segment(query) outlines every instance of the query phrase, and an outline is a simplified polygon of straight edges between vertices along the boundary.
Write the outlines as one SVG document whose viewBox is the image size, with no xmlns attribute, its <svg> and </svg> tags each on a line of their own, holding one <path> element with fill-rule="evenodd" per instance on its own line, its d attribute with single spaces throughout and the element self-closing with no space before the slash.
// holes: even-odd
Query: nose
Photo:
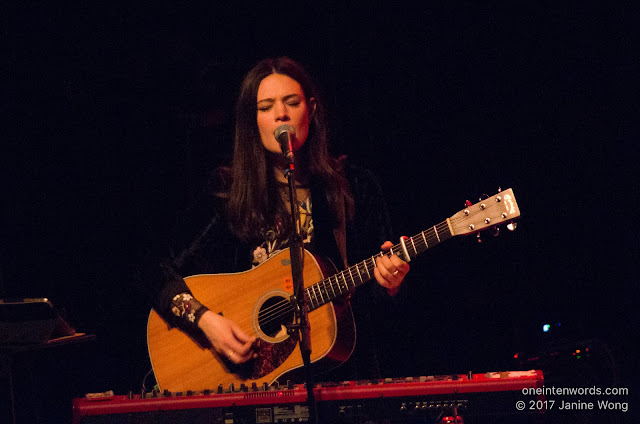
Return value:
<svg viewBox="0 0 640 424">
<path fill-rule="evenodd" d="M 290 119 L 288 113 L 287 107 L 285 103 L 283 102 L 276 102 L 274 109 L 275 111 L 276 117 L 275 115 L 276 121 L 287 121 Z"/>
</svg>

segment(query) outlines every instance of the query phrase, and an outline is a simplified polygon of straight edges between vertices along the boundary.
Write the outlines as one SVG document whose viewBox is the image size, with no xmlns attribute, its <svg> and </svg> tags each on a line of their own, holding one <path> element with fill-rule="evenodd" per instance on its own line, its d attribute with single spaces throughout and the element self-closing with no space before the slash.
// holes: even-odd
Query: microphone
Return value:
<svg viewBox="0 0 640 424">
<path fill-rule="evenodd" d="M 283 124 L 276 128 L 274 135 L 276 139 L 279 143 L 283 154 L 292 164 L 293 162 L 293 142 L 295 138 L 295 129 L 291 125 Z"/>
</svg>

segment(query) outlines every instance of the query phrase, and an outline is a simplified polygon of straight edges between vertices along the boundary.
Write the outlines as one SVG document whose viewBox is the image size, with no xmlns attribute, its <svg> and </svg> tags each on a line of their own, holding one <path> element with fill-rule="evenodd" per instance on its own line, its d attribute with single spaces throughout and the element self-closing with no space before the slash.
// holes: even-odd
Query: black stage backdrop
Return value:
<svg viewBox="0 0 640 424">
<path fill-rule="evenodd" d="M 517 231 L 477 242 L 472 238 L 455 239 L 414 261 L 402 326 L 385 336 L 384 372 L 390 377 L 557 366 L 543 355 L 551 345 L 570 356 L 572 349 L 600 345 L 597 361 L 562 363 L 568 374 L 606 374 L 606 381 L 628 386 L 638 370 L 634 338 L 637 332 L 638 270 L 637 231 L 639 202 L 634 147 L 638 142 L 636 100 L 638 61 L 635 50 L 637 15 L 624 5 L 561 6 L 548 2 L 504 6 L 493 2 L 440 2 L 419 6 L 384 5 L 348 6 L 340 2 L 261 7 L 177 6 L 162 1 L 150 7 L 131 2 L 105 5 L 3 5 L 1 35 L 7 41 L 3 63 L 3 131 L 0 267 L 2 297 L 50 297 L 78 330 L 98 335 L 90 382 L 77 383 L 93 390 L 138 391 L 149 368 L 145 342 L 147 304 L 135 287 L 136 270 L 150 245 L 162 237 L 175 212 L 189 204 L 209 170 L 230 159 L 234 101 L 242 75 L 260 58 L 287 55 L 303 62 L 321 84 L 330 115 L 334 151 L 371 168 L 380 178 L 388 200 L 397 236 L 414 234 L 446 218 L 480 196 L 512 186 L 523 215 Z M 551 324 L 551 331 L 543 335 L 542 324 Z M 536 355 L 541 361 L 520 362 Z"/>
</svg>

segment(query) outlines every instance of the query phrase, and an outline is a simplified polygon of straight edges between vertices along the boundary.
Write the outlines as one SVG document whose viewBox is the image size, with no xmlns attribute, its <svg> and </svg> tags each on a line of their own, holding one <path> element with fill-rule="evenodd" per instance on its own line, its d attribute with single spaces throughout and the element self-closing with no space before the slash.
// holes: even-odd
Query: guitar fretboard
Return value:
<svg viewBox="0 0 640 424">
<path fill-rule="evenodd" d="M 374 278 L 374 269 L 376 265 L 376 259 L 384 255 L 389 256 L 394 254 L 407 262 L 432 247 L 452 237 L 447 220 L 446 220 L 412 237 L 405 238 L 386 252 L 381 252 L 323 280 L 305 289 L 305 293 L 309 311 L 315 310 L 338 297 L 352 291 L 357 287 Z"/>
</svg>

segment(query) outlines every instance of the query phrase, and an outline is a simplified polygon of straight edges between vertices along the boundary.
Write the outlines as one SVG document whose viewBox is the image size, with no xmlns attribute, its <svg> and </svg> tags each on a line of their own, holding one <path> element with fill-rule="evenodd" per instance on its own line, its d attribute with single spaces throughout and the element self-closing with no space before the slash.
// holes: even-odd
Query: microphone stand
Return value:
<svg viewBox="0 0 640 424">
<path fill-rule="evenodd" d="M 285 153 L 283 145 L 283 152 L 288 160 L 288 168 L 283 172 L 288 181 L 290 206 L 291 208 L 292 228 L 290 240 L 290 255 L 294 293 L 291 298 L 291 302 L 294 308 L 294 323 L 287 325 L 288 334 L 292 335 L 299 331 L 299 344 L 305 372 L 305 378 L 311 423 L 319 423 L 310 362 L 311 349 L 310 328 L 308 317 L 307 301 L 304 289 L 303 267 L 304 263 L 303 259 L 304 251 L 295 180 L 295 171 L 293 151 L 289 145 L 289 151 Z"/>
</svg>

